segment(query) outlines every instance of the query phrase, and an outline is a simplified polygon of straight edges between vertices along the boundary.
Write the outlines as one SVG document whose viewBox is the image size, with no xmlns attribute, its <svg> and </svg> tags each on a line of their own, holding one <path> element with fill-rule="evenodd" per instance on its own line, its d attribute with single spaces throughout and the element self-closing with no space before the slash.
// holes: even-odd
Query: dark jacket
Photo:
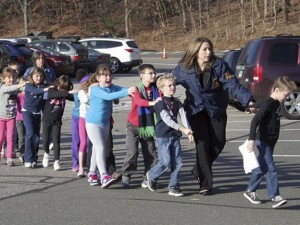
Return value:
<svg viewBox="0 0 300 225">
<path fill-rule="evenodd" d="M 25 88 L 25 100 L 23 108 L 28 111 L 31 112 L 36 113 L 40 113 L 43 107 L 44 102 L 43 98 L 44 90 L 45 86 L 43 84 L 39 85 L 35 85 L 30 83 L 26 83 Z"/>
<path fill-rule="evenodd" d="M 229 95 L 235 98 L 239 101 L 245 106 L 247 106 L 249 102 L 254 100 L 250 92 L 244 87 L 240 84 L 237 78 L 233 74 L 226 63 L 222 59 L 217 58 L 215 62 L 212 66 L 210 72 L 210 76 L 207 85 L 203 88 L 200 83 L 197 77 L 195 69 L 193 68 L 188 69 L 179 64 L 175 67 L 173 73 L 176 79 L 176 84 L 181 85 L 185 88 L 186 92 L 186 98 L 185 103 L 188 115 L 189 116 L 194 115 L 203 110 L 206 109 L 209 115 L 213 119 L 217 119 L 221 117 L 226 111 L 229 101 Z"/>
</svg>

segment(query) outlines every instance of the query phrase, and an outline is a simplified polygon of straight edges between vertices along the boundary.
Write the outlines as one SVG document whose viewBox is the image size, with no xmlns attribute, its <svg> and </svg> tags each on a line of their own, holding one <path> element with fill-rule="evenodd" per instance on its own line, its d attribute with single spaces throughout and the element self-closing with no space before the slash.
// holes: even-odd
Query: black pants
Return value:
<svg viewBox="0 0 300 225">
<path fill-rule="evenodd" d="M 113 153 L 113 141 L 112 130 L 113 126 L 111 124 L 110 130 L 105 146 L 106 165 L 107 173 L 111 175 L 112 173 L 116 171 L 115 158 L 115 157 Z M 93 145 L 90 141 L 88 151 L 86 158 L 86 164 L 87 168 L 90 168 L 90 161 L 92 153 L 92 149 Z"/>
<path fill-rule="evenodd" d="M 21 158 L 24 154 L 25 142 L 25 129 L 23 121 L 16 121 L 16 128 L 18 136 L 18 150 Z"/>
<path fill-rule="evenodd" d="M 51 138 L 52 136 L 54 155 L 54 160 L 58 160 L 60 159 L 60 155 L 61 129 L 62 123 L 61 121 L 57 121 L 49 122 L 51 121 L 47 122 L 43 122 L 42 127 L 42 134 L 43 146 L 45 153 L 48 153 L 49 155 L 49 146 Z"/>
<path fill-rule="evenodd" d="M 210 190 L 213 188 L 213 184 L 212 165 L 225 146 L 226 138 L 226 134 L 227 114 L 225 113 L 218 119 L 212 120 L 209 116 L 206 111 L 197 114 L 191 117 L 190 121 L 191 127 L 194 133 L 194 137 L 196 146 L 196 162 L 193 168 L 195 176 L 199 177 L 200 183 L 200 190 Z"/>
</svg>

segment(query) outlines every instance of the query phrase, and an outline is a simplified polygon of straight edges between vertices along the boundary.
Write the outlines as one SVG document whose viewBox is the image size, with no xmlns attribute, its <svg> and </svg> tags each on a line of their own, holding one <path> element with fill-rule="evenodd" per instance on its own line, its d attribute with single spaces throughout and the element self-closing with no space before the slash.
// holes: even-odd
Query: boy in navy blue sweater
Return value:
<svg viewBox="0 0 300 225">
<path fill-rule="evenodd" d="M 163 94 L 162 101 L 156 103 L 155 108 L 157 119 L 157 123 L 155 128 L 156 134 L 156 139 L 158 151 L 158 161 L 156 165 L 151 168 L 147 175 L 148 188 L 152 191 L 156 191 L 156 181 L 170 166 L 171 172 L 168 188 L 169 188 L 169 195 L 178 197 L 183 195 L 183 194 L 179 186 L 178 175 L 179 177 L 179 171 L 182 165 L 180 138 L 182 136 L 182 132 L 188 136 L 189 142 L 193 142 L 193 133 L 188 122 L 181 102 L 173 97 L 176 90 L 175 80 L 172 74 L 167 74 L 160 77 L 157 81 L 157 87 Z M 184 126 L 178 125 L 177 119 L 178 113 Z"/>
</svg>

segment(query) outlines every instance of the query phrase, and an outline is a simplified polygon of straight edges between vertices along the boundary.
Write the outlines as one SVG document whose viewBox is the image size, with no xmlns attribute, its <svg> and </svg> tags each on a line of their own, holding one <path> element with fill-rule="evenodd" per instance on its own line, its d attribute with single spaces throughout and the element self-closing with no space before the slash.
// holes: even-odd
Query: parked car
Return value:
<svg viewBox="0 0 300 225">
<path fill-rule="evenodd" d="M 138 47 L 136 43 L 132 39 L 110 38 L 89 38 L 87 39 L 78 40 L 85 46 L 91 48 L 102 53 L 107 53 L 111 55 L 112 70 L 114 73 L 121 72 L 127 72 L 131 71 L 132 67 L 138 66 L 143 62 L 141 58 L 141 51 Z"/>
<path fill-rule="evenodd" d="M 2 70 L 2 68 L 7 66 L 10 59 L 9 53 L 3 42 L 0 41 L 0 73 Z"/>
<path fill-rule="evenodd" d="M 235 75 L 236 70 L 236 66 L 238 61 L 238 59 L 241 53 L 242 49 L 236 49 L 234 50 L 230 50 L 226 52 L 225 53 L 223 56 L 223 60 L 226 61 L 229 66 L 232 70 L 232 71 Z"/>
<path fill-rule="evenodd" d="M 62 54 L 58 52 L 51 49 L 46 48 L 42 48 L 34 46 L 27 46 L 27 48 L 34 52 L 35 51 L 41 51 L 45 57 L 45 61 L 49 66 L 53 68 L 57 77 L 61 75 L 74 75 L 75 71 L 74 63 L 72 61 L 70 56 Z"/>
<path fill-rule="evenodd" d="M 27 44 L 29 46 L 36 46 L 44 48 L 48 48 L 69 56 L 70 56 L 72 61 L 74 62 L 75 70 L 82 69 L 88 69 L 89 64 L 90 62 L 88 58 L 88 49 L 76 41 L 72 41 L 71 39 L 65 40 L 51 39 L 47 39 L 49 40 L 44 40 L 34 41 Z"/>
<path fill-rule="evenodd" d="M 33 36 L 25 36 L 23 37 L 18 37 L 18 39 L 23 40 L 21 41 L 25 44 L 30 43 L 30 42 L 39 40 L 37 37 Z"/>
<path fill-rule="evenodd" d="M 290 36 L 292 35 L 284 36 L 281 35 L 273 37 L 264 37 L 249 41 L 241 52 L 236 68 L 236 74 L 242 85 L 243 85 L 250 90 L 256 100 L 259 100 L 270 95 L 274 81 L 280 76 L 286 75 L 296 82 L 298 90 L 292 93 L 281 105 L 282 111 L 282 115 L 289 119 L 300 119 L 300 43 L 300 36 Z"/>
<path fill-rule="evenodd" d="M 99 64 L 104 64 L 110 68 L 111 66 L 111 58 L 110 54 L 102 53 L 101 53 L 97 51 L 92 49 L 88 49 L 89 53 L 88 57 L 90 61 L 90 64 L 88 68 L 89 72 L 95 72 L 96 69 Z"/>
<path fill-rule="evenodd" d="M 20 74 L 23 74 L 27 68 L 31 67 L 32 66 L 31 53 L 25 46 L 24 44 L 20 44 L 7 41 L 4 41 L 3 43 L 6 48 L 11 60 L 15 61 L 19 64 L 20 70 Z"/>
</svg>

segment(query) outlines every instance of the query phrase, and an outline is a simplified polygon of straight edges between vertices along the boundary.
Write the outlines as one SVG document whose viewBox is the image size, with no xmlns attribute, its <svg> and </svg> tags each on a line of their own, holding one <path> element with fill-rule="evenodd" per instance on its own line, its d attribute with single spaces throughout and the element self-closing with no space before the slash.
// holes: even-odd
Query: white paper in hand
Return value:
<svg viewBox="0 0 300 225">
<path fill-rule="evenodd" d="M 260 166 L 258 162 L 255 154 L 254 151 L 249 152 L 247 147 L 248 141 L 247 139 L 240 147 L 239 145 L 239 150 L 241 153 L 243 157 L 243 164 L 246 175 L 247 174 L 251 172 L 252 172 L 252 170 Z"/>
</svg>

